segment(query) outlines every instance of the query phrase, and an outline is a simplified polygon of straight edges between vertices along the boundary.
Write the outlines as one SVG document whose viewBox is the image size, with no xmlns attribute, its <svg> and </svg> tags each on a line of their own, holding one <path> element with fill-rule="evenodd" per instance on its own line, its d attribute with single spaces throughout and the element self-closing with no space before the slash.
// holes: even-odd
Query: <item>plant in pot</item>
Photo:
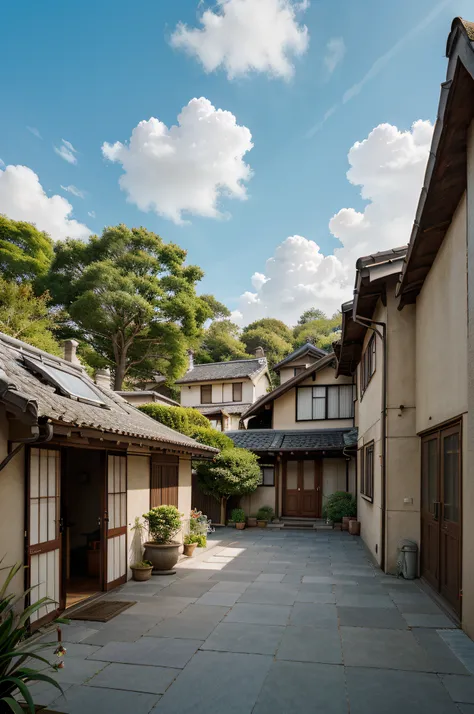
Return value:
<svg viewBox="0 0 474 714">
<path fill-rule="evenodd" d="M 197 547 L 201 547 L 205 548 L 207 545 L 207 534 L 213 532 L 214 532 L 211 522 L 206 515 L 196 509 L 192 509 L 190 516 L 189 527 L 190 535 L 193 536 L 191 543 L 197 543 Z"/>
<path fill-rule="evenodd" d="M 246 515 L 243 509 L 237 508 L 232 510 L 231 515 L 231 519 L 235 524 L 237 529 L 243 530 L 245 527 L 246 519 Z"/>
<path fill-rule="evenodd" d="M 143 560 L 135 563 L 130 566 L 131 571 L 132 569 L 133 580 L 142 582 L 150 579 L 152 574 L 153 568 L 153 563 L 148 560 Z"/>
<path fill-rule="evenodd" d="M 205 536 L 200 535 L 196 534 L 187 534 L 184 539 L 183 554 L 188 557 L 192 557 L 196 548 L 202 543 L 201 539 L 204 538 L 205 540 Z"/>
<path fill-rule="evenodd" d="M 349 521 L 355 517 L 357 512 L 357 506 L 355 498 L 350 493 L 343 491 L 338 491 L 328 496 L 325 508 L 325 513 L 328 519 L 335 524 L 339 524 L 342 523 L 342 530 L 348 530 Z"/>
<path fill-rule="evenodd" d="M 273 509 L 269 506 L 262 506 L 257 513 L 257 525 L 262 528 L 266 527 L 268 523 L 272 521 L 274 517 L 274 513 Z"/>
<path fill-rule="evenodd" d="M 178 560 L 179 556 L 180 542 L 172 540 L 182 527 L 182 515 L 175 506 L 163 505 L 152 509 L 147 513 L 143 514 L 143 518 L 145 522 L 149 534 L 150 540 L 144 543 L 145 552 L 143 557 L 152 563 L 154 572 L 158 574 L 171 574 Z"/>
<path fill-rule="evenodd" d="M 248 527 L 256 527 L 257 525 L 257 519 L 256 514 L 255 514 L 248 516 L 247 523 Z"/>
</svg>

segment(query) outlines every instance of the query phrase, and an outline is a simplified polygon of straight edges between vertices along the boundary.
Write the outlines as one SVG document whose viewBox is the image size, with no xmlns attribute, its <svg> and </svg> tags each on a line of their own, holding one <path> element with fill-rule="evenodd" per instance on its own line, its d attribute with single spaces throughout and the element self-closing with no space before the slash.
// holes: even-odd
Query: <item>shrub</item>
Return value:
<svg viewBox="0 0 474 714">
<path fill-rule="evenodd" d="M 197 464 L 198 481 L 202 491 L 206 494 L 215 497 L 224 506 L 230 496 L 240 496 L 254 491 L 260 483 L 260 468 L 258 464 L 258 456 L 244 449 L 234 447 L 223 451 L 215 456 L 211 462 L 202 462 Z"/>
<path fill-rule="evenodd" d="M 182 522 L 182 515 L 175 506 L 163 505 L 152 509 L 147 513 L 143 514 L 143 517 L 146 522 L 151 542 L 159 544 L 164 544 L 171 543 L 173 538 L 181 528 Z"/>
<path fill-rule="evenodd" d="M 190 436 L 200 443 L 222 450 L 234 448 L 234 442 L 227 436 L 223 433 L 209 427 L 209 421 L 207 427 L 199 426 L 193 426 L 190 431 L 189 437 Z"/>
<path fill-rule="evenodd" d="M 201 534 L 190 534 L 185 536 L 184 540 L 184 544 L 188 545 L 190 544 L 197 543 L 199 547 L 203 547 L 203 548 L 207 546 L 207 539 L 205 535 Z"/>
<path fill-rule="evenodd" d="M 206 515 L 194 508 L 190 513 L 189 527 L 190 533 L 202 535 L 206 535 L 210 532 L 213 532 L 213 529 L 211 525 L 211 522 Z"/>
<path fill-rule="evenodd" d="M 350 493 L 343 491 L 337 491 L 328 497 L 326 503 L 324 510 L 324 515 L 334 523 L 341 522 L 343 517 L 355 517 L 357 513 L 357 506 L 356 501 Z"/>
<path fill-rule="evenodd" d="M 137 569 L 146 569 L 153 566 L 153 564 L 148 560 L 143 560 L 132 564 L 131 567 Z"/>
<path fill-rule="evenodd" d="M 243 509 L 239 508 L 237 508 L 232 510 L 231 515 L 231 521 L 235 523 L 245 523 L 246 519 L 246 515 Z"/>
<path fill-rule="evenodd" d="M 139 409 L 143 412 L 155 420 L 174 430 L 186 435 L 191 436 L 191 432 L 195 427 L 210 428 L 208 419 L 195 409 L 190 407 L 172 406 L 167 406 L 154 403 L 141 405 Z"/>
<path fill-rule="evenodd" d="M 257 515 L 257 520 L 263 521 L 267 521 L 271 522 L 275 516 L 274 511 L 270 506 L 263 506 L 258 510 Z"/>
</svg>

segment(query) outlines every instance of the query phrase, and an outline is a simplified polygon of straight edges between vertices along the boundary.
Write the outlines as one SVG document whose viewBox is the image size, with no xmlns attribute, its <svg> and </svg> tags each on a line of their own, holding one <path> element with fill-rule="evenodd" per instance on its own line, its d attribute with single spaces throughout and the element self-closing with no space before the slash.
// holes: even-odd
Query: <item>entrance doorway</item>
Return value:
<svg viewBox="0 0 474 714">
<path fill-rule="evenodd" d="M 62 450 L 62 498 L 61 509 L 63 536 L 62 563 L 63 571 L 63 583 L 66 608 L 75 605 L 102 590 L 102 534 L 103 498 L 103 455 L 100 451 L 67 448 Z"/>
<path fill-rule="evenodd" d="M 322 460 L 288 460 L 283 463 L 283 515 L 293 517 L 320 518 L 321 512 Z"/>
<path fill-rule="evenodd" d="M 421 521 L 421 574 L 449 604 L 457 614 L 461 615 L 461 600 L 460 596 L 462 575 L 461 568 L 461 478 L 462 470 L 461 447 L 461 422 L 428 434 L 422 438 L 422 498 Z"/>
</svg>

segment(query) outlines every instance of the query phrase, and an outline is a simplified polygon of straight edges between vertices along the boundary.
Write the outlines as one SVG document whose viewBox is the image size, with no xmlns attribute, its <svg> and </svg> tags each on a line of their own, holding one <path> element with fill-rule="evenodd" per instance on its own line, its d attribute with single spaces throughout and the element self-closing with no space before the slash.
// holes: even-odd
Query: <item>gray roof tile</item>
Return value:
<svg viewBox="0 0 474 714">
<path fill-rule="evenodd" d="M 326 450 L 342 450 L 347 445 L 346 440 L 348 436 L 351 443 L 355 429 L 341 429 L 297 430 L 282 430 L 256 429 L 224 432 L 234 441 L 236 446 L 255 451 L 286 451 L 311 450 L 315 451 Z"/>
<path fill-rule="evenodd" d="M 256 376 L 267 369 L 267 361 L 265 357 L 214 363 L 197 364 L 180 379 L 175 382 L 178 384 L 184 384 L 194 382 L 202 382 L 227 379 L 248 378 Z"/>
</svg>

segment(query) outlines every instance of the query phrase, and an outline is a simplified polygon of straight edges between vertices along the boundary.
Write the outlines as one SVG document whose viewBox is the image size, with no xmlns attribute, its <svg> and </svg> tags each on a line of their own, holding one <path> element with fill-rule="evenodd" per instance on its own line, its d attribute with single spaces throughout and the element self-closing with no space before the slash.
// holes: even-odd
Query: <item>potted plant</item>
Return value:
<svg viewBox="0 0 474 714">
<path fill-rule="evenodd" d="M 246 516 L 244 510 L 240 508 L 232 509 L 231 518 L 235 524 L 237 529 L 241 530 L 245 529 Z"/>
<path fill-rule="evenodd" d="M 360 527 L 361 525 L 359 521 L 355 518 L 351 518 L 349 522 L 349 533 L 352 535 L 360 535 Z"/>
<path fill-rule="evenodd" d="M 350 493 L 343 491 L 338 491 L 328 496 L 325 508 L 326 517 L 335 524 L 342 524 L 342 530 L 348 530 L 350 519 L 355 517 L 357 512 L 357 505 L 355 499 Z"/>
<path fill-rule="evenodd" d="M 189 542 L 193 543 L 197 543 L 197 547 L 201 547 L 205 548 L 207 545 L 207 534 L 215 531 L 213 527 L 212 528 L 211 522 L 206 515 L 196 509 L 193 509 L 190 514 L 189 528 L 190 534 L 194 538 Z"/>
<path fill-rule="evenodd" d="M 163 505 L 152 509 L 147 513 L 143 514 L 149 535 L 150 540 L 144 543 L 145 552 L 144 558 L 152 563 L 153 567 L 153 571 L 159 574 L 170 574 L 179 557 L 180 542 L 173 540 L 174 536 L 178 533 L 182 525 L 182 515 L 175 506 Z"/>
<path fill-rule="evenodd" d="M 267 527 L 267 523 L 272 521 L 274 517 L 274 513 L 273 509 L 269 506 L 262 506 L 257 513 L 257 523 L 258 527 L 263 528 Z"/>
<path fill-rule="evenodd" d="M 183 550 L 183 554 L 188 557 L 192 557 L 196 548 L 200 542 L 200 539 L 203 537 L 196 534 L 189 534 L 185 536 L 184 541 Z"/>
<path fill-rule="evenodd" d="M 256 514 L 255 514 L 248 516 L 247 523 L 248 527 L 256 527 L 257 525 L 257 519 Z"/>
<path fill-rule="evenodd" d="M 135 563 L 129 567 L 132 569 L 133 580 L 138 581 L 146 581 L 150 579 L 152 574 L 153 568 L 153 563 L 148 560 L 144 560 Z"/>
</svg>

